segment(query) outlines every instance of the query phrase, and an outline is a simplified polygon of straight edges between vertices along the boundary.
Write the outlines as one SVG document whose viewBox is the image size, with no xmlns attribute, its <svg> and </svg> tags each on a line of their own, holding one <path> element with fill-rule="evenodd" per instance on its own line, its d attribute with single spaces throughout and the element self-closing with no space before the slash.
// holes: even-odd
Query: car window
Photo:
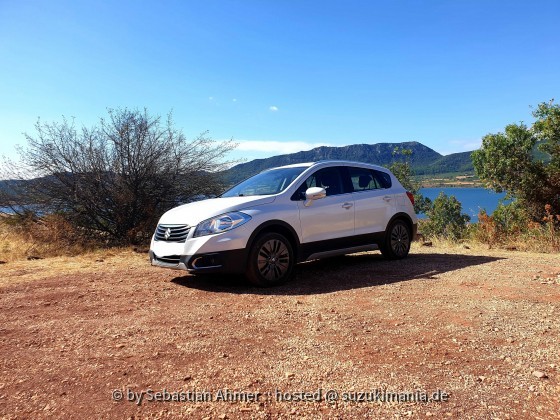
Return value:
<svg viewBox="0 0 560 420">
<path fill-rule="evenodd" d="M 258 174 L 246 180 L 235 186 L 221 195 L 223 197 L 245 196 L 264 195 L 270 195 L 279 193 L 286 189 L 306 168 L 307 167 L 292 167 L 290 168 L 281 168 L 268 170 Z"/>
<path fill-rule="evenodd" d="M 305 192 L 308 188 L 315 187 L 320 187 L 325 188 L 327 196 L 330 196 L 340 194 L 347 192 L 345 189 L 341 174 L 340 167 L 330 167 L 328 168 L 320 169 L 307 178 L 300 186 L 291 198 L 294 200 L 300 200 L 305 199 Z"/>
<path fill-rule="evenodd" d="M 366 168 L 353 167 L 349 167 L 348 169 L 354 192 L 360 191 L 376 189 L 380 188 L 380 186 L 373 174 L 371 170 Z"/>
<path fill-rule="evenodd" d="M 391 188 L 391 180 L 389 175 L 384 172 L 366 168 L 354 167 L 349 167 L 348 170 L 354 193 L 355 192 L 387 188 Z"/>
<path fill-rule="evenodd" d="M 376 170 L 372 170 L 373 175 L 376 180 L 376 182 L 381 186 L 378 188 L 391 188 L 392 184 L 391 177 L 388 173 L 381 171 Z"/>
</svg>

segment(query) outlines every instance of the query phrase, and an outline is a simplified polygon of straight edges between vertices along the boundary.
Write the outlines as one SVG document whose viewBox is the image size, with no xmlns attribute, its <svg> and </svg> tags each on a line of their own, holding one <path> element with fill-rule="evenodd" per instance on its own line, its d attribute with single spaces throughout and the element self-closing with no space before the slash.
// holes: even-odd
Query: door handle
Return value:
<svg viewBox="0 0 560 420">
<path fill-rule="evenodd" d="M 387 195 L 383 197 L 383 200 L 387 202 L 393 199 L 392 198 L 392 197 Z"/>
<path fill-rule="evenodd" d="M 350 209 L 353 205 L 352 203 L 346 202 L 341 206 L 346 209 Z"/>
</svg>

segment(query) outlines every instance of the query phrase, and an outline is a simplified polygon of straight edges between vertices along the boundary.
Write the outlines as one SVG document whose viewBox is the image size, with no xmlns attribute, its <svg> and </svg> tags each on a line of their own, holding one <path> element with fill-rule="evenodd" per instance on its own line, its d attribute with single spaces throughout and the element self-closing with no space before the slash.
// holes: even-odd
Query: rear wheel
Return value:
<svg viewBox="0 0 560 420">
<path fill-rule="evenodd" d="M 387 229 L 383 244 L 381 244 L 380 249 L 383 256 L 389 259 L 401 259 L 406 257 L 409 253 L 411 242 L 411 231 L 408 225 L 402 220 L 395 220 Z"/>
<path fill-rule="evenodd" d="M 248 257 L 248 265 L 246 275 L 247 279 L 256 286 L 265 287 L 279 284 L 287 280 L 291 275 L 295 263 L 293 251 L 291 244 L 283 235 L 271 232 L 259 236 L 254 243 Z"/>
</svg>

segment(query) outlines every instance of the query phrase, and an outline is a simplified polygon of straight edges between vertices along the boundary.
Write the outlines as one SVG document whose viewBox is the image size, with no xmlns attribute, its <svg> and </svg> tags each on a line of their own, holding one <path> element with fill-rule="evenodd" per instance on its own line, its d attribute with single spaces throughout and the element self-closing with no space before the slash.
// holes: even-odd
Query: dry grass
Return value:
<svg viewBox="0 0 560 420">
<path fill-rule="evenodd" d="M 0 288 L 12 284 L 16 278 L 18 282 L 25 282 L 51 276 L 63 276 L 77 274 L 88 274 L 103 273 L 109 275 L 124 268 L 132 269 L 144 265 L 149 265 L 146 253 L 139 253 L 127 248 L 111 248 L 85 252 L 81 255 L 73 256 L 66 255 L 62 256 L 47 257 L 39 260 L 13 259 L 8 263 L 0 265 Z"/>
<path fill-rule="evenodd" d="M 424 239 L 428 242 L 431 242 L 433 246 L 442 249 L 446 249 L 457 252 L 463 249 L 470 249 L 481 252 L 487 250 L 519 251 L 538 254 L 543 254 L 558 253 L 558 247 L 554 243 L 550 243 L 548 237 L 541 232 L 534 231 L 518 235 L 514 235 L 502 237 L 498 240 L 482 240 L 474 236 L 474 235 L 462 240 L 453 240 L 443 237 L 429 237 Z"/>
<path fill-rule="evenodd" d="M 66 221 L 55 215 L 45 217 L 39 220 L 4 215 L 0 220 L 0 259 L 4 262 L 69 255 L 80 255 L 102 247 L 81 234 Z"/>
<path fill-rule="evenodd" d="M 508 224 L 500 223 L 500 221 L 495 219 L 495 215 L 489 216 L 483 213 L 479 213 L 479 223 L 472 225 L 469 229 L 469 239 L 473 242 L 484 244 L 491 248 L 499 248 L 503 249 L 547 253 L 555 253 L 560 251 L 560 215 L 552 213 L 551 206 L 547 205 L 545 208 L 545 215 L 540 223 L 519 218 L 511 217 Z"/>
<path fill-rule="evenodd" d="M 102 272 L 110 274 L 119 267 L 127 267 L 132 268 L 147 263 L 147 254 L 139 253 L 128 247 L 107 247 L 79 237 L 74 229 L 65 221 L 56 217 L 45 218 L 40 221 L 26 220 L 17 220 L 4 216 L 0 220 L 0 287 L 6 286 L 13 283 L 15 277 L 20 281 L 30 281 L 47 276 L 60 276 L 76 274 L 92 274 Z"/>
</svg>

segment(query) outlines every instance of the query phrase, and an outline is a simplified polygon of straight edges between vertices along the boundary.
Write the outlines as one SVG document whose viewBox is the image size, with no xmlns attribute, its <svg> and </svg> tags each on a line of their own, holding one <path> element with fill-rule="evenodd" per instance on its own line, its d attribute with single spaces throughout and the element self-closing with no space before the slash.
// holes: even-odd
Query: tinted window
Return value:
<svg viewBox="0 0 560 420">
<path fill-rule="evenodd" d="M 344 186 L 340 169 L 339 167 L 331 167 L 319 170 L 306 179 L 306 180 L 298 189 L 291 198 L 294 200 L 298 200 L 305 199 L 305 192 L 308 188 L 315 187 L 320 187 L 325 188 L 327 196 L 341 194 L 346 192 Z"/>
<path fill-rule="evenodd" d="M 380 171 L 357 167 L 349 167 L 348 169 L 351 182 L 352 182 L 353 191 L 357 192 L 391 187 L 391 180 L 389 174 Z"/>
<path fill-rule="evenodd" d="M 381 188 L 391 188 L 392 184 L 391 178 L 389 174 L 385 172 L 382 171 L 372 170 L 372 174 L 373 173 L 376 180 L 381 186 Z"/>
<path fill-rule="evenodd" d="M 376 189 L 380 188 L 380 186 L 373 174 L 372 171 L 366 168 L 350 167 L 348 169 L 353 188 L 353 191 L 360 191 Z"/>
</svg>

